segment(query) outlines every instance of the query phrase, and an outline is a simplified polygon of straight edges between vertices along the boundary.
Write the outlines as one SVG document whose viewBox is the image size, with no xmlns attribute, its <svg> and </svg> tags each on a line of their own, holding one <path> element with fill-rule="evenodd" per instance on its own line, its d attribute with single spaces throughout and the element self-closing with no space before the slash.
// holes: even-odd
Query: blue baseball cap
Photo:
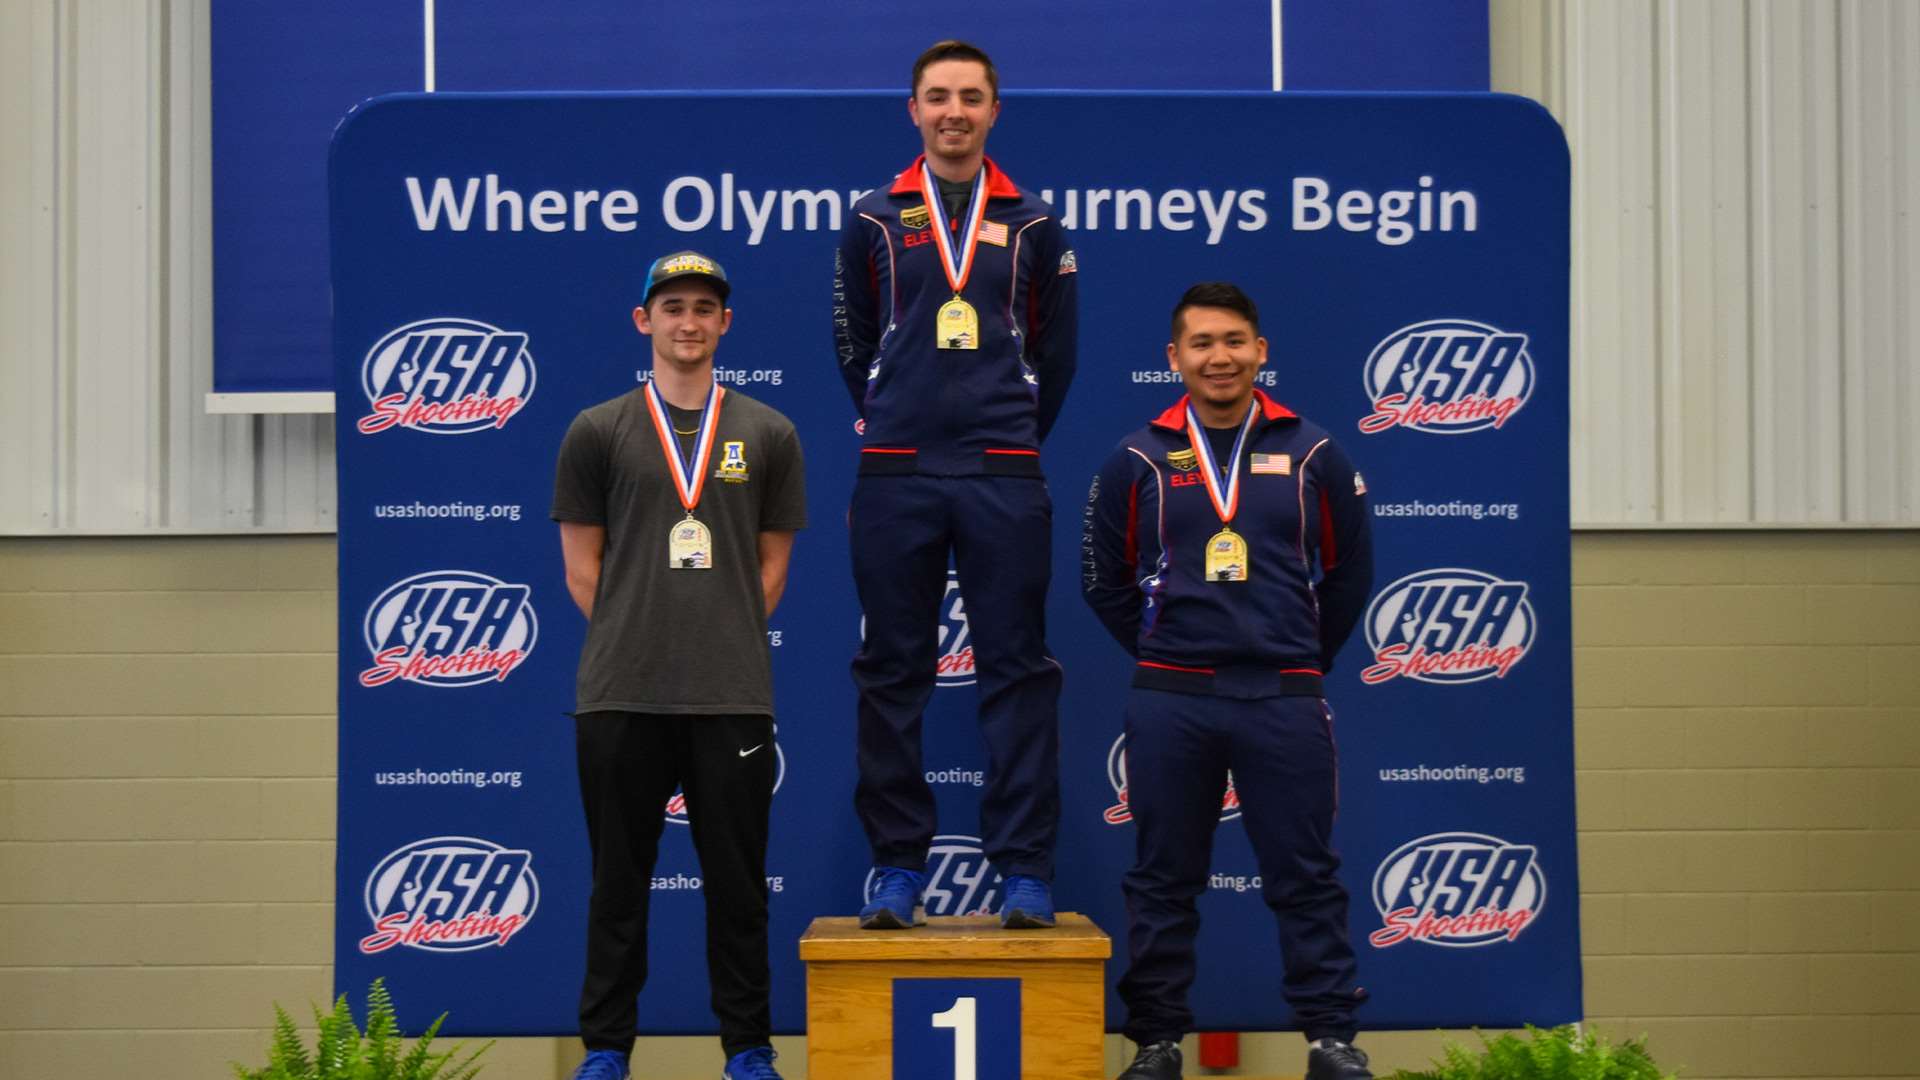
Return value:
<svg viewBox="0 0 1920 1080">
<path fill-rule="evenodd" d="M 659 257 L 651 264 L 647 273 L 643 305 L 649 302 L 657 290 L 669 282 L 686 278 L 701 278 L 708 282 L 717 292 L 723 304 L 727 299 L 731 290 L 725 272 L 718 262 L 697 252 L 686 250 Z"/>
</svg>

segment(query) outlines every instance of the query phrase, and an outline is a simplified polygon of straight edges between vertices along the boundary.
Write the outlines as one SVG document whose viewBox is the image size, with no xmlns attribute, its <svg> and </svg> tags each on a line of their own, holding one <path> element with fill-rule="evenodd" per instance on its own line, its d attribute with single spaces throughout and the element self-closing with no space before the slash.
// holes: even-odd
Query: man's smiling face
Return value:
<svg viewBox="0 0 1920 1080">
<path fill-rule="evenodd" d="M 963 164 L 983 154 L 987 134 L 998 114 L 1000 106 L 984 65 L 975 60 L 953 59 L 927 65 L 909 103 L 910 118 L 921 131 L 926 154 L 930 158 Z"/>
</svg>

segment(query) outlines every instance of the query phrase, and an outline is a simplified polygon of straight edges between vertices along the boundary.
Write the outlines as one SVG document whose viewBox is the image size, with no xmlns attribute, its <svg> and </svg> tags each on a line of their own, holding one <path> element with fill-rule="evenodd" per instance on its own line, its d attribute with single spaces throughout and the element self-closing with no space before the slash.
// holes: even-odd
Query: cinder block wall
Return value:
<svg viewBox="0 0 1920 1080">
<path fill-rule="evenodd" d="M 1578 763 L 1588 1014 L 1612 1032 L 1650 1034 L 1657 1055 L 1695 1077 L 1920 1076 L 1920 844 L 1920 532 L 1885 533 L 1584 533 L 1574 537 Z M 124 1074 L 164 1080 L 225 1076 L 227 1060 L 261 1061 L 272 1001 L 300 1010 L 330 993 L 334 737 L 331 537 L 165 539 L 0 539 L 0 1080 Z M 493 1051 L 488 1076 L 540 1079 L 561 1075 L 574 1052 L 554 1040 L 508 1040 Z M 1262 1036 L 1246 1043 L 1248 1072 L 1298 1072 L 1298 1039 Z M 713 1072 L 707 1040 L 662 1041 L 652 1051 L 689 1077 Z M 1434 1044 L 1430 1035 L 1368 1038 L 1384 1065 L 1417 1064 Z"/>
<path fill-rule="evenodd" d="M 1920 1076 L 1920 765 L 1920 533 L 1583 533 L 1574 544 L 1578 788 L 1587 1011 L 1609 1028 L 1648 1032 L 1662 1059 L 1690 1066 L 1690 1076 Z"/>
</svg>

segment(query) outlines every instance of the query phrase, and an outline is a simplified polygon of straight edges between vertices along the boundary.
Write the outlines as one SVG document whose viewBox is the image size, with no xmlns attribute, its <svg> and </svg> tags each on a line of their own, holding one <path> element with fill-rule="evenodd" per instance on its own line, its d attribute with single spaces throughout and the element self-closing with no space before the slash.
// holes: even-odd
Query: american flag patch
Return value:
<svg viewBox="0 0 1920 1080">
<path fill-rule="evenodd" d="M 1006 224 L 987 221 L 982 221 L 979 232 L 979 239 L 984 242 L 1003 247 L 1007 246 L 1008 240 L 1008 228 Z"/>
<path fill-rule="evenodd" d="M 1291 456 L 1287 454 L 1271 454 L 1253 453 L 1251 457 L 1250 472 L 1256 475 L 1275 475 L 1286 476 L 1291 475 Z"/>
</svg>

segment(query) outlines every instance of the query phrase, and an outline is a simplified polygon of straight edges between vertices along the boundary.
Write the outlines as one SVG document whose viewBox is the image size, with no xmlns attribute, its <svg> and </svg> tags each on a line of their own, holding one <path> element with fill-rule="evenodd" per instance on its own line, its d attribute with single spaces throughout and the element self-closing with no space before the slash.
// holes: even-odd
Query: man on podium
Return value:
<svg viewBox="0 0 1920 1080">
<path fill-rule="evenodd" d="M 779 1080 L 770 1045 L 768 903 L 765 863 L 776 761 L 767 621 L 785 587 L 794 532 L 805 525 L 804 473 L 796 431 L 785 415 L 714 380 L 713 355 L 732 322 L 729 281 L 718 263 L 696 252 L 679 252 L 653 261 L 633 321 L 651 341 L 652 375 L 642 387 L 579 413 L 560 450 L 552 513 L 560 528 L 568 590 L 589 622 L 577 679 L 576 740 L 579 777 L 593 864 L 579 1030 L 588 1053 L 574 1080 L 626 1080 L 647 966 L 647 927 L 652 874 L 668 801 L 679 786 L 703 877 L 711 1001 L 721 1028 L 726 1080 Z"/>
<path fill-rule="evenodd" d="M 1129 807 L 1137 827 L 1135 865 L 1125 876 L 1130 966 L 1117 987 L 1129 1013 L 1124 1031 L 1141 1049 L 1120 1080 L 1179 1080 L 1182 1064 L 1178 1041 L 1194 1027 L 1187 994 L 1195 977 L 1196 899 L 1207 888 L 1212 842 L 1230 770 L 1269 906 L 1277 916 L 1284 963 L 1283 991 L 1310 1045 L 1307 1080 L 1370 1080 L 1366 1056 L 1354 1046 L 1354 1010 L 1364 999 L 1347 933 L 1347 899 L 1330 839 L 1338 794 L 1332 714 L 1323 697 L 1322 678 L 1364 610 L 1373 572 L 1364 482 L 1346 455 L 1326 433 L 1253 387 L 1268 354 L 1253 302 L 1233 284 L 1207 283 L 1191 287 L 1174 308 L 1168 355 L 1188 394 L 1116 447 L 1093 482 L 1086 512 L 1082 592 L 1098 617 L 1137 661 L 1125 715 Z"/>
<path fill-rule="evenodd" d="M 856 805 L 873 853 L 872 895 L 859 917 L 867 929 L 902 929 L 920 921 L 927 854 L 936 830 L 935 801 L 922 769 L 921 716 L 934 688 L 939 611 L 952 555 L 975 644 L 981 727 L 989 758 L 980 818 L 985 852 L 1004 879 L 1001 924 L 1012 929 L 1054 925 L 1051 885 L 1059 811 L 1057 708 L 1062 673 L 1045 644 L 1044 607 L 1050 573 L 1051 509 L 1038 451 L 1064 400 L 1076 361 L 1076 260 L 1048 203 L 1018 186 L 983 153 L 988 132 L 1000 112 L 996 72 L 984 51 L 960 41 L 942 41 L 921 54 L 913 69 L 909 115 L 921 134 L 925 152 L 893 180 L 857 203 L 840 238 L 835 261 L 834 334 L 840 368 L 864 425 L 864 443 L 849 515 L 853 572 L 866 620 L 864 642 L 851 667 L 859 692 Z"/>
</svg>

